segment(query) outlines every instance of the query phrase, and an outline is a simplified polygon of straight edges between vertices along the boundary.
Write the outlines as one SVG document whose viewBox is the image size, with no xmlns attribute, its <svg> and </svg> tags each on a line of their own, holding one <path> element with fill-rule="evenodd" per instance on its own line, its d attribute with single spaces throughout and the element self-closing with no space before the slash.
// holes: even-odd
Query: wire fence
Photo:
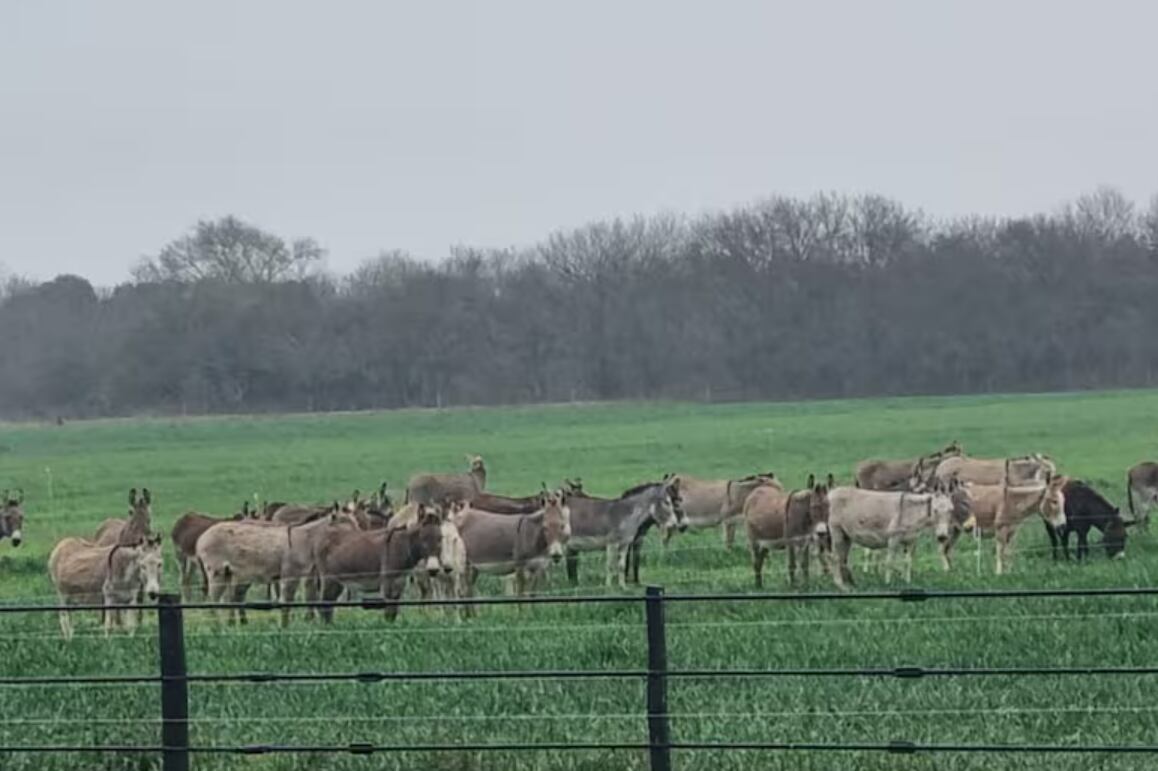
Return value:
<svg viewBox="0 0 1158 771">
<path fill-rule="evenodd" d="M 644 595 L 562 595 L 385 601 L 381 600 L 217 603 L 180 601 L 176 595 L 162 595 L 156 607 L 159 663 L 157 671 L 135 674 L 0 676 L 0 688 L 158 687 L 162 700 L 158 718 L 104 719 L 104 723 L 152 726 L 159 734 L 159 743 L 61 744 L 3 744 L 0 753 L 159 755 L 165 771 L 185 771 L 195 755 L 368 755 L 406 753 L 647 752 L 651 769 L 667 771 L 680 752 L 703 750 L 760 753 L 835 753 L 936 754 L 940 753 L 1153 755 L 1158 761 L 1158 744 L 1034 743 L 931 743 L 892 737 L 875 741 L 688 741 L 672 735 L 672 726 L 695 720 L 735 720 L 800 714 L 782 711 L 738 714 L 668 710 L 667 684 L 681 680 L 762 682 L 786 678 L 912 681 L 952 678 L 1145 678 L 1158 675 L 1158 666 L 896 666 L 683 668 L 668 666 L 666 609 L 671 605 L 710 603 L 835 603 L 894 602 L 909 603 L 1081 597 L 1118 598 L 1157 596 L 1158 588 L 1145 587 L 984 590 L 928 590 L 916 588 L 858 593 L 666 593 L 658 587 L 648 587 Z M 595 669 L 495 669 L 416 671 L 311 671 L 189 672 L 186 663 L 186 641 L 199 635 L 184 633 L 185 611 L 226 607 L 258 612 L 300 608 L 348 608 L 379 609 L 389 606 L 536 605 L 642 605 L 642 623 L 619 627 L 646 636 L 646 660 L 635 667 Z M 224 744 L 190 742 L 189 726 L 230 722 L 237 718 L 189 713 L 189 688 L 223 685 L 262 687 L 271 684 L 431 682 L 576 681 L 643 682 L 646 694 L 637 713 L 519 716 L 527 720 L 639 720 L 647 740 L 567 741 L 342 742 L 289 744 L 276 742 Z M 1150 714 L 1158 709 L 1149 705 L 1101 706 L 983 710 L 914 710 L 907 713 L 933 716 L 1043 714 Z M 354 725 L 440 719 L 435 716 L 322 716 L 314 717 L 254 717 L 246 722 L 272 727 L 303 720 L 325 720 Z M 25 603 L 0 607 L 0 616 L 82 610 L 136 609 L 134 605 L 54 605 Z M 84 716 L 63 715 L 52 719 L 23 719 L 24 724 L 96 723 Z M 885 716 L 906 714 L 905 710 L 844 710 L 825 715 Z M 502 716 L 450 716 L 451 721 L 510 719 Z M 1110 612 L 1106 616 L 1149 616 L 1150 612 Z M 1090 617 L 1084 614 L 1036 614 L 1048 618 Z M 716 626 L 716 621 L 669 625 L 678 627 Z M 755 624 L 795 623 L 774 620 Z M 721 628 L 738 622 L 717 622 Z"/>
</svg>

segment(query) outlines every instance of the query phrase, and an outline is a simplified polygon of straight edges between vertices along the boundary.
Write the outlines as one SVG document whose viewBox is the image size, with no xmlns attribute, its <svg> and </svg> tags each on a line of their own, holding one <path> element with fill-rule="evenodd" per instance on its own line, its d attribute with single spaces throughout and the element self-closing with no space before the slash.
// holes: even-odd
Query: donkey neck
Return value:
<svg viewBox="0 0 1158 771">
<path fill-rule="evenodd" d="M 418 564 L 422 557 L 418 547 L 419 543 L 416 537 L 416 531 L 411 531 L 409 527 L 399 527 L 387 531 L 384 552 L 387 570 L 391 572 L 406 572 L 412 569 Z"/>
<path fill-rule="evenodd" d="M 627 509 L 627 513 L 620 519 L 619 525 L 634 537 L 644 522 L 654 518 L 653 509 L 659 502 L 660 495 L 666 493 L 653 485 L 616 501 L 616 508 L 622 507 Z"/>
</svg>

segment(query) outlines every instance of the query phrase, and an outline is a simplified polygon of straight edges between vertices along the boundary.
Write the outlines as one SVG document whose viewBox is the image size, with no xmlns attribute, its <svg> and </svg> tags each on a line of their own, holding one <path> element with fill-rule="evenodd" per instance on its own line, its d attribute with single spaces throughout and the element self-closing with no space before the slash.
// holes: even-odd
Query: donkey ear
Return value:
<svg viewBox="0 0 1158 771">
<path fill-rule="evenodd" d="M 151 494 L 148 488 L 143 488 L 143 499 L 146 504 L 151 504 Z"/>
<path fill-rule="evenodd" d="M 810 473 L 807 479 L 806 487 L 811 488 L 815 487 L 815 475 Z"/>
<path fill-rule="evenodd" d="M 23 504 L 25 498 L 25 494 L 23 488 L 18 488 L 18 492 L 17 503 L 19 505 Z"/>
<path fill-rule="evenodd" d="M 833 473 L 828 473 L 826 481 L 826 486 L 831 489 L 831 488 L 835 487 L 835 481 Z"/>
<path fill-rule="evenodd" d="M 131 488 L 129 492 L 129 501 L 130 505 L 135 505 L 137 500 L 137 492 L 136 488 Z"/>
</svg>

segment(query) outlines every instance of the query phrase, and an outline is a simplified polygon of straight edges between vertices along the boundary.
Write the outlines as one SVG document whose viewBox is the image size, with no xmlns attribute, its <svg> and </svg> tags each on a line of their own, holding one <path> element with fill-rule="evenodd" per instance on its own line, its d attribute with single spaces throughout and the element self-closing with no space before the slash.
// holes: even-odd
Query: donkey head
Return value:
<svg viewBox="0 0 1158 771">
<path fill-rule="evenodd" d="M 136 488 L 131 488 L 129 495 L 129 505 L 130 503 L 129 516 L 144 520 L 147 522 L 151 520 L 151 494 L 148 488 L 144 488 L 139 497 Z"/>
<path fill-rule="evenodd" d="M 570 511 L 564 502 L 562 492 L 547 493 L 542 512 L 542 524 L 545 537 L 547 541 L 547 551 L 553 562 L 557 563 L 561 561 L 566 551 L 566 545 L 571 535 L 570 516 Z"/>
<path fill-rule="evenodd" d="M 440 513 L 433 508 L 419 503 L 416 520 L 407 527 L 412 539 L 412 550 L 418 556 L 416 570 L 424 571 L 431 576 L 437 575 L 441 570 L 441 558 L 443 547 L 443 536 L 442 527 L 444 520 Z"/>
<path fill-rule="evenodd" d="M 817 482 L 813 474 L 808 477 L 809 511 L 809 520 L 812 533 L 823 538 L 828 533 L 829 505 L 828 493 L 835 487 L 835 479 L 830 472 L 824 482 Z"/>
<path fill-rule="evenodd" d="M 0 538 L 10 537 L 15 548 L 22 543 L 22 531 L 24 516 L 22 505 L 24 498 L 24 490 L 19 490 L 15 493 L 5 490 L 0 500 Z"/>
<path fill-rule="evenodd" d="M 1054 528 L 1061 528 L 1066 524 L 1065 509 L 1065 497 L 1062 491 L 1069 478 L 1062 476 L 1052 478 L 1047 484 L 1040 505 L 1040 513 L 1043 519 Z"/>
<path fill-rule="evenodd" d="M 136 566 L 142 581 L 142 587 L 146 596 L 150 600 L 156 600 L 161 591 L 163 566 L 162 547 L 162 538 L 160 534 L 150 534 L 140 546 L 136 547 Z"/>
</svg>

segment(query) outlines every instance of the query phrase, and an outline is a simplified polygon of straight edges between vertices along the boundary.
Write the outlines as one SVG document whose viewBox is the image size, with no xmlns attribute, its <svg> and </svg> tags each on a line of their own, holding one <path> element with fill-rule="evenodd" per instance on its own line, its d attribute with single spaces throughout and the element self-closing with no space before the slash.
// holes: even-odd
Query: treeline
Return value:
<svg viewBox="0 0 1158 771">
<path fill-rule="evenodd" d="M 317 270 L 323 250 L 309 238 L 290 243 L 233 218 L 204 223 L 137 266 L 132 282 L 100 291 L 81 278 L 64 275 L 41 285 L 11 278 L 0 295 L 0 412 L 6 417 L 64 418 L 124 414 L 326 410 L 636 398 L 768 399 L 1152 386 L 1158 378 L 1158 201 L 1143 210 L 1107 188 L 1049 215 L 1003 220 L 977 218 L 939 223 L 880 196 L 821 195 L 805 200 L 781 198 L 695 220 L 667 217 L 595 223 L 521 251 L 458 249 L 437 265 L 389 252 L 341 278 Z"/>
</svg>

